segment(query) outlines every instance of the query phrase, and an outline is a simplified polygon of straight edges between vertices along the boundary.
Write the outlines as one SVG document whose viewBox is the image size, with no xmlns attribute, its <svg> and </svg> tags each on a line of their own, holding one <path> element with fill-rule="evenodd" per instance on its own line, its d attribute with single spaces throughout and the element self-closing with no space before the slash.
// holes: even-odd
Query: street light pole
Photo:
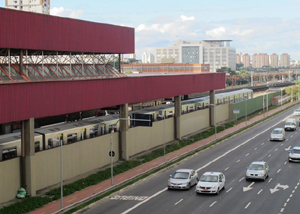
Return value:
<svg viewBox="0 0 300 214">
<path fill-rule="evenodd" d="M 61 169 L 60 173 L 61 187 L 61 210 L 63 207 L 63 166 L 62 151 L 62 146 L 63 142 L 64 141 L 60 140 L 60 169 L 61 167 L 60 171 Z"/>
<path fill-rule="evenodd" d="M 166 162 L 166 134 L 165 131 L 166 133 L 165 126 L 165 119 L 166 119 L 164 115 L 164 162 Z"/>
<path fill-rule="evenodd" d="M 114 133 L 114 127 L 113 125 L 110 135 L 110 155 L 111 159 L 110 157 L 111 161 L 111 186 L 113 186 L 113 138 L 112 134 Z"/>
</svg>

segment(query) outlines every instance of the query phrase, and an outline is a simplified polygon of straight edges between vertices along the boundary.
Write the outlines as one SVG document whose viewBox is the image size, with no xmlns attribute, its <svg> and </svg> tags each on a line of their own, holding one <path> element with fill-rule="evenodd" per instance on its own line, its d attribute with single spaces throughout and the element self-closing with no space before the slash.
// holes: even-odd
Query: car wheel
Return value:
<svg viewBox="0 0 300 214">
<path fill-rule="evenodd" d="M 224 183 L 223 190 L 225 190 L 225 185 Z"/>
<path fill-rule="evenodd" d="M 191 184 L 189 182 L 188 187 L 188 191 L 191 187 Z"/>
<path fill-rule="evenodd" d="M 219 195 L 219 191 L 220 192 L 218 187 L 216 194 Z"/>
</svg>

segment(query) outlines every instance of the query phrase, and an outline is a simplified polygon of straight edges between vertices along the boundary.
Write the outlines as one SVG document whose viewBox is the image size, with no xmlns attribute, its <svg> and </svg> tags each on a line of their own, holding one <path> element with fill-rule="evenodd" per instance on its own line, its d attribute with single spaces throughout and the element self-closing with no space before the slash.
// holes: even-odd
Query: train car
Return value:
<svg viewBox="0 0 300 214">
<path fill-rule="evenodd" d="M 0 135 L 0 150 L 1 152 L 0 161 L 3 161 L 18 157 L 22 156 L 21 155 L 21 133 L 19 132 L 15 133 L 7 134 L 4 135 Z M 35 152 L 39 152 L 39 151 L 43 150 L 42 140 L 42 136 L 38 134 L 35 134 L 34 136 L 34 140 Z"/>
</svg>

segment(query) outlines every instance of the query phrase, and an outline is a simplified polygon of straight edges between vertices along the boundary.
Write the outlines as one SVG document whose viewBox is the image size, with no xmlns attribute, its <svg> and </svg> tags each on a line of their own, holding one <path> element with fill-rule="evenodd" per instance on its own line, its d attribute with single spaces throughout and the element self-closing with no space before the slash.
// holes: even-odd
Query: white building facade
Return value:
<svg viewBox="0 0 300 214">
<path fill-rule="evenodd" d="M 222 67 L 228 67 L 232 69 L 232 70 L 236 70 L 236 49 L 229 46 L 231 41 L 232 40 L 212 40 L 190 41 L 186 41 L 178 40 L 177 44 L 171 45 L 165 48 L 155 48 L 155 63 L 162 63 L 169 62 L 173 60 L 174 63 L 179 63 L 202 64 L 210 64 L 210 72 L 214 72 Z"/>
<path fill-rule="evenodd" d="M 6 8 L 20 10 L 24 11 L 40 13 L 45 14 L 50 14 L 50 0 L 6 0 L 5 2 Z"/>
</svg>

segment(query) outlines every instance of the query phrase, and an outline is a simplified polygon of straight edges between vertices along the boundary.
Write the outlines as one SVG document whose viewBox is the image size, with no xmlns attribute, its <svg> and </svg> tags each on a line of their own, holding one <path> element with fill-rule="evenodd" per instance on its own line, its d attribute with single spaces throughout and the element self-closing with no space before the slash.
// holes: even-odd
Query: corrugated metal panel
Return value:
<svg viewBox="0 0 300 214">
<path fill-rule="evenodd" d="M 211 74 L 207 73 L 205 74 L 177 75 L 137 77 L 133 77 L 114 79 L 91 80 L 52 82 L 24 83 L 0 85 L 0 119 L 1 123 L 6 123 L 16 121 L 25 120 L 29 118 L 39 118 L 64 114 L 119 105 L 126 103 L 135 103 L 163 98 L 213 90 L 225 88 L 225 73 L 215 73 Z"/>
<path fill-rule="evenodd" d="M 60 51 L 94 53 L 110 53 L 114 54 L 134 53 L 134 28 L 131 28 L 91 22 L 67 18 L 64 18 L 41 14 L 20 11 L 0 8 L 0 48 L 22 49 L 52 51 Z"/>
</svg>

